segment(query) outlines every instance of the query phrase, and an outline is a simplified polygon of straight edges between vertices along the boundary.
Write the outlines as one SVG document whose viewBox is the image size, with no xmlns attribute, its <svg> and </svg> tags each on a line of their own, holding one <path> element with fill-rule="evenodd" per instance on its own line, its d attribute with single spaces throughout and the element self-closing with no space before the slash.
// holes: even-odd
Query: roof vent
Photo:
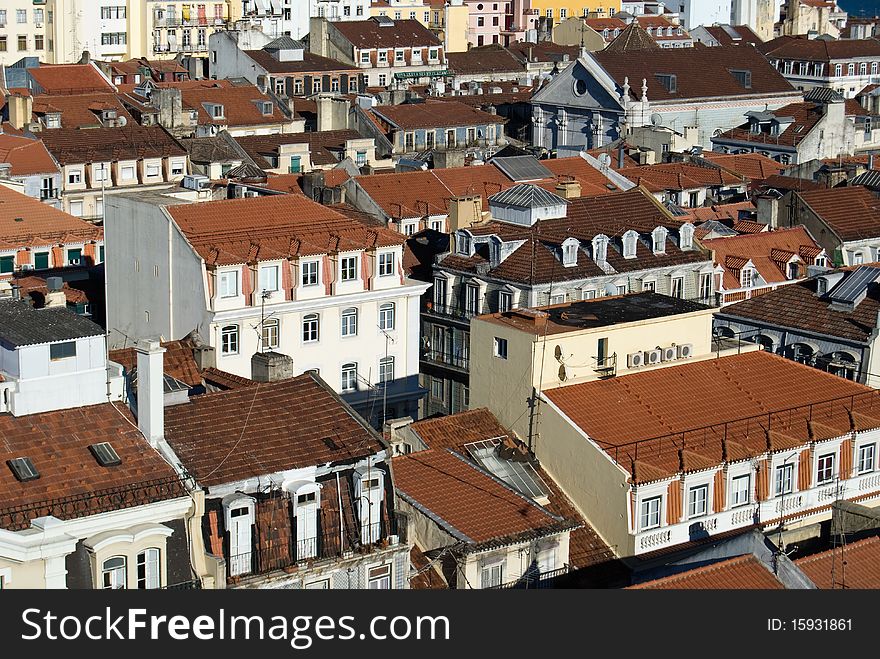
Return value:
<svg viewBox="0 0 880 659">
<path fill-rule="evenodd" d="M 121 464 L 121 459 L 118 455 L 115 450 L 109 442 L 103 442 L 101 443 L 89 445 L 89 449 L 100 466 L 106 467 L 117 466 Z"/>
<path fill-rule="evenodd" d="M 19 482 L 25 482 L 38 479 L 40 475 L 29 458 L 24 457 L 11 459 L 6 462 Z"/>
</svg>

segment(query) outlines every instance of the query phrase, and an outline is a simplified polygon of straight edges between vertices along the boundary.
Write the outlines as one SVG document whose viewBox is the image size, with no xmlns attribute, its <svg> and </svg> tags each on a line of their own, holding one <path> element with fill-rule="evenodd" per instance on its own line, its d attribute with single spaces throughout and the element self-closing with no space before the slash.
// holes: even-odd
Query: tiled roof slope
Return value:
<svg viewBox="0 0 880 659">
<path fill-rule="evenodd" d="M 729 221 L 737 222 L 741 211 L 752 212 L 756 210 L 755 206 L 750 202 L 738 202 L 738 203 L 715 205 L 708 207 L 689 208 L 687 216 L 692 222 L 698 223 L 705 222 L 710 220 Z M 684 216 L 676 216 L 680 218 L 684 220 Z M 760 226 L 766 229 L 766 224 Z"/>
<path fill-rule="evenodd" d="M 66 242 L 81 242 L 103 239 L 103 229 L 66 213 L 40 201 L 0 185 L 0 246 L 10 247 L 42 246 Z"/>
<path fill-rule="evenodd" d="M 279 146 L 283 145 L 309 143 L 311 160 L 313 165 L 324 165 L 333 164 L 339 161 L 330 149 L 343 150 L 347 140 L 362 139 L 362 135 L 352 130 L 334 130 L 293 134 L 289 133 L 268 135 L 240 136 L 233 138 L 261 168 L 271 169 L 271 164 L 263 157 L 268 154 L 277 154 Z"/>
<path fill-rule="evenodd" d="M 373 112 L 382 120 L 401 129 L 408 129 L 475 126 L 491 124 L 503 124 L 505 120 L 497 115 L 491 114 L 466 105 L 449 101 L 439 102 L 429 100 L 423 103 L 414 103 L 373 107 Z"/>
<path fill-rule="evenodd" d="M 368 227 L 333 210 L 300 195 L 287 194 L 171 206 L 167 210 L 199 254 L 208 264 L 225 265 L 306 255 L 324 254 L 342 249 L 362 249 L 403 244 L 406 236 L 382 227 Z"/>
<path fill-rule="evenodd" d="M 724 286 L 727 290 L 741 288 L 739 274 L 741 270 L 727 266 L 727 258 L 734 257 L 752 261 L 761 277 L 768 283 L 776 283 L 788 280 L 786 269 L 788 260 L 797 255 L 805 265 L 813 265 L 813 261 L 821 249 L 803 225 L 797 227 L 717 239 L 703 240 L 703 247 L 714 250 L 716 265 L 724 267 Z"/>
<path fill-rule="evenodd" d="M 476 47 L 464 52 L 447 53 L 446 57 L 449 69 L 458 75 L 490 75 L 494 73 L 521 72 L 525 70 L 522 62 L 506 49 L 496 43 L 484 46 Z"/>
<path fill-rule="evenodd" d="M 505 544 L 512 540 L 540 537 L 572 529 L 578 524 L 554 516 L 540 506 L 506 486 L 475 465 L 456 453 L 446 450 L 431 449 L 393 458 L 392 462 L 395 478 L 395 488 L 402 497 L 432 517 L 446 530 L 459 539 L 474 545 Z"/>
<path fill-rule="evenodd" d="M 189 472 L 203 485 L 212 486 L 287 470 L 364 458 L 385 448 L 378 436 L 314 374 L 307 373 L 285 380 L 197 396 L 188 403 L 165 407 L 165 437 Z"/>
<path fill-rule="evenodd" d="M 684 364 L 548 390 L 543 394 L 639 482 L 665 479 L 683 471 L 706 469 L 723 463 L 725 450 L 722 440 L 725 436 L 728 461 L 742 460 L 767 452 L 768 440 L 774 451 L 803 445 L 820 435 L 830 438 L 850 431 L 850 417 L 844 404 L 832 405 L 826 401 L 845 397 L 848 406 L 853 395 L 857 412 L 880 418 L 880 400 L 873 389 L 763 351 L 753 352 Z M 765 435 L 768 413 L 771 417 L 770 438 Z M 812 413 L 806 405 L 815 404 Z M 680 453 L 683 438 L 685 449 Z"/>
<path fill-rule="evenodd" d="M 677 590 L 718 589 L 722 590 L 735 589 L 784 589 L 783 584 L 752 554 L 745 555 L 720 561 L 716 563 L 655 580 L 631 586 L 630 589 Z"/>
<path fill-rule="evenodd" d="M 768 157 L 758 153 L 744 154 L 726 154 L 711 152 L 705 152 L 700 156 L 704 159 L 721 167 L 727 171 L 752 180 L 761 180 L 783 171 L 785 167 Z"/>
<path fill-rule="evenodd" d="M 762 44 L 763 40 L 754 33 L 750 27 L 746 25 L 730 26 L 712 25 L 714 26 L 701 26 L 714 38 L 718 41 L 721 46 L 749 44 L 754 45 Z M 725 27 L 729 28 L 736 33 L 737 38 L 731 35 Z"/>
<path fill-rule="evenodd" d="M 760 321 L 783 327 L 828 335 L 851 341 L 865 342 L 875 328 L 880 307 L 880 287 L 870 286 L 866 297 L 851 312 L 831 308 L 828 300 L 816 296 L 817 279 L 813 278 L 778 288 L 763 295 L 725 307 L 721 313 L 725 315 Z"/>
<path fill-rule="evenodd" d="M 857 186 L 806 191 L 799 193 L 800 198 L 844 241 L 874 238 L 880 236 L 880 200 L 865 187 Z"/>
<path fill-rule="evenodd" d="M 244 53 L 271 74 L 300 74 L 314 72 L 344 71 L 351 72 L 357 71 L 357 67 L 349 64 L 311 53 L 307 50 L 304 51 L 302 60 L 288 61 L 279 61 L 266 50 L 249 50 Z"/>
<path fill-rule="evenodd" d="M 806 37 L 782 36 L 765 43 L 757 47 L 770 59 L 778 58 L 783 59 L 791 58 L 800 60 L 828 62 L 832 60 L 849 59 L 861 57 L 875 57 L 880 56 L 880 42 L 876 39 L 864 39 L 860 40 L 844 39 L 838 40 L 810 39 Z"/>
<path fill-rule="evenodd" d="M 627 26 L 606 46 L 605 51 L 611 53 L 619 53 L 639 51 L 644 55 L 644 51 L 656 51 L 662 48 L 638 21 L 634 21 Z"/>
<path fill-rule="evenodd" d="M 667 163 L 625 168 L 618 170 L 620 174 L 638 185 L 644 185 L 647 189 L 657 192 L 667 190 L 684 190 L 705 187 L 718 187 L 742 184 L 742 179 L 724 170 L 683 163 Z"/>
<path fill-rule="evenodd" d="M 202 379 L 193 355 L 192 347 L 186 343 L 181 341 L 162 342 L 161 346 L 167 350 L 163 354 L 163 372 L 168 375 L 192 387 L 202 385 Z M 137 353 L 134 347 L 130 347 L 109 351 L 109 359 L 123 366 L 126 372 L 130 373 L 137 368 Z"/>
<path fill-rule="evenodd" d="M 160 158 L 172 156 L 186 156 L 186 150 L 160 126 L 142 126 L 130 124 L 121 128 L 91 128 L 87 129 L 65 128 L 43 131 L 40 136 L 47 148 L 59 163 L 64 165 L 106 161 L 132 160 L 148 158 Z"/>
<path fill-rule="evenodd" d="M 823 552 L 795 560 L 795 564 L 821 589 L 880 589 L 880 537 L 875 536 L 854 542 Z"/>
<path fill-rule="evenodd" d="M 42 88 L 42 92 L 46 94 L 79 94 L 109 92 L 115 91 L 114 87 L 103 77 L 92 64 L 62 64 L 52 65 L 42 64 L 38 67 L 29 68 L 28 72 L 36 83 Z"/>
<path fill-rule="evenodd" d="M 288 120 L 273 100 L 253 85 L 245 85 L 239 86 L 230 84 L 226 81 L 201 81 L 202 84 L 173 85 L 181 89 L 183 107 L 197 111 L 199 125 L 220 124 L 234 126 L 246 126 L 281 123 Z M 205 107 L 204 103 L 214 103 L 224 105 L 224 115 L 222 119 L 211 116 Z M 272 115 L 264 115 L 257 102 L 272 102 Z"/>
<path fill-rule="evenodd" d="M 790 83 L 756 50 L 732 47 L 703 48 L 661 49 L 646 57 L 639 51 L 621 53 L 601 51 L 592 54 L 618 84 L 622 85 L 625 77 L 630 77 L 632 98 L 637 100 L 641 93 L 640 85 L 633 82 L 645 78 L 648 82 L 648 98 L 653 101 L 663 101 L 715 97 L 754 96 L 764 94 L 796 94 Z M 677 76 L 677 91 L 671 94 L 654 76 L 658 74 L 673 74 Z M 731 70 L 751 70 L 751 88 L 746 88 L 731 74 Z M 701 75 L 692 75 L 695 70 L 702 71 Z"/>
<path fill-rule="evenodd" d="M 452 449 L 466 456 L 465 444 L 478 441 L 512 435 L 487 408 L 479 408 L 447 416 L 415 422 L 411 427 L 431 449 Z M 555 482 L 541 467 L 537 467 L 537 472 L 550 491 L 548 504 L 543 506 L 550 512 L 565 519 L 578 521 L 581 526 L 571 532 L 569 547 L 569 562 L 575 569 L 615 561 L 615 556 L 611 549 L 581 515 Z"/>
<path fill-rule="evenodd" d="M 0 415 L 0 528 L 20 530 L 29 526 L 32 519 L 47 515 L 70 519 L 185 496 L 185 490 L 176 478 L 176 472 L 157 452 L 148 446 L 126 407 L 120 404 L 108 403 L 19 417 Z M 41 476 L 35 480 L 19 483 L 5 461 L 28 456 Z M 109 441 L 121 459 L 121 465 L 110 467 L 99 466 L 87 446 Z M 11 515 L 10 508 L 30 507 L 23 515 Z M 156 480 L 168 484 L 164 487 L 155 487 Z M 74 505 L 63 505 L 64 500 L 75 500 Z M 137 487 L 151 482 L 153 487 Z"/>
<path fill-rule="evenodd" d="M 785 129 L 777 135 L 766 132 L 755 133 L 750 130 L 749 122 L 719 134 L 714 140 L 719 141 L 727 139 L 743 142 L 755 142 L 765 144 L 788 146 L 796 146 L 808 136 L 810 132 L 822 118 L 825 114 L 825 105 L 818 103 L 804 102 L 790 104 L 771 112 L 777 117 L 791 117 L 794 121 L 786 125 Z"/>
<path fill-rule="evenodd" d="M 356 48 L 387 48 L 438 46 L 442 45 L 436 36 L 417 20 L 393 20 L 393 25 L 381 26 L 376 20 L 344 21 L 333 22 L 333 27 L 343 35 Z"/>
<path fill-rule="evenodd" d="M 58 172 L 59 168 L 41 141 L 18 136 L 0 133 L 0 163 L 7 163 L 11 165 L 10 173 L 14 176 L 27 176 L 35 174 L 46 174 Z"/>
<path fill-rule="evenodd" d="M 118 117 L 124 117 L 129 124 L 136 122 L 125 108 L 118 96 L 112 93 L 95 94 L 57 95 L 53 96 L 43 95 L 35 97 L 33 105 L 33 115 L 42 115 L 46 113 L 61 112 L 61 127 L 66 128 L 91 127 L 102 125 L 100 120 L 101 112 L 105 110 L 115 110 Z M 48 131 L 53 129 L 45 129 L 41 135 Z"/>
</svg>

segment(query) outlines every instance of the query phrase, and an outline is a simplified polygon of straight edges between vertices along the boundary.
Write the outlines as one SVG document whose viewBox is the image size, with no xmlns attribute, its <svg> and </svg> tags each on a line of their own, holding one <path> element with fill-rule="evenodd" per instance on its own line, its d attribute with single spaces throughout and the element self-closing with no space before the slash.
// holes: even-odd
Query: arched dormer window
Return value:
<svg viewBox="0 0 880 659">
<path fill-rule="evenodd" d="M 562 255 L 563 265 L 566 267 L 573 267 L 577 265 L 579 242 L 576 238 L 567 238 L 562 244 Z"/>
<path fill-rule="evenodd" d="M 456 249 L 458 254 L 464 256 L 470 256 L 472 248 L 472 238 L 470 233 L 464 230 L 460 230 L 456 232 Z"/>
<path fill-rule="evenodd" d="M 633 230 L 629 230 L 623 234 L 623 256 L 628 259 L 632 258 L 636 258 L 637 253 L 638 233 Z"/>
<path fill-rule="evenodd" d="M 685 223 L 679 228 L 680 242 L 680 250 L 689 250 L 693 249 L 694 226 L 689 223 Z"/>
<path fill-rule="evenodd" d="M 659 226 L 652 231 L 652 249 L 655 254 L 665 254 L 666 242 L 668 231 L 665 227 Z"/>
<path fill-rule="evenodd" d="M 607 236 L 600 234 L 593 238 L 592 243 L 593 256 L 596 263 L 603 263 L 607 261 L 607 249 L 609 240 Z"/>
</svg>

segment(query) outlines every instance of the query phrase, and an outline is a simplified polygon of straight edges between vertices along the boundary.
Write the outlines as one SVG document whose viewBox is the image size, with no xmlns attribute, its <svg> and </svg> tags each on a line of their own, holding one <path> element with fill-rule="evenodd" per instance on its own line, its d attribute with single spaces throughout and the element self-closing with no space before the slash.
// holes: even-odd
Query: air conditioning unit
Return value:
<svg viewBox="0 0 880 659">
<path fill-rule="evenodd" d="M 635 352 L 628 355 L 627 360 L 628 368 L 637 368 L 643 366 L 645 362 L 645 356 L 643 352 Z"/>
<path fill-rule="evenodd" d="M 645 360 L 648 365 L 652 365 L 659 364 L 662 358 L 662 349 L 653 349 L 655 350 L 645 351 Z"/>
<path fill-rule="evenodd" d="M 245 191 L 244 196 L 245 197 L 249 198 L 258 197 L 260 196 L 259 192 L 255 191 Z"/>
<path fill-rule="evenodd" d="M 671 346 L 662 349 L 662 361 L 671 361 L 677 359 L 677 351 L 676 346 Z"/>
<path fill-rule="evenodd" d="M 693 344 L 683 344 L 678 346 L 677 345 L 678 357 L 679 359 L 690 358 L 693 354 Z"/>
<path fill-rule="evenodd" d="M 31 264 L 23 264 L 21 267 L 22 270 L 34 270 L 34 266 Z"/>
</svg>

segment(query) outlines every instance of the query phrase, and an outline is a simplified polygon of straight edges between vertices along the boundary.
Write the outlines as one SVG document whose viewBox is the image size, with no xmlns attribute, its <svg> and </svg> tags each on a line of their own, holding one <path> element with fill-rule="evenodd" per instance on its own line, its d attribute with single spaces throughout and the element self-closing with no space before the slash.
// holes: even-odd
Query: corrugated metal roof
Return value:
<svg viewBox="0 0 880 659">
<path fill-rule="evenodd" d="M 557 206 L 569 204 L 567 200 L 532 184 L 520 184 L 489 197 L 490 204 L 506 205 L 527 208 L 536 208 Z"/>
</svg>

